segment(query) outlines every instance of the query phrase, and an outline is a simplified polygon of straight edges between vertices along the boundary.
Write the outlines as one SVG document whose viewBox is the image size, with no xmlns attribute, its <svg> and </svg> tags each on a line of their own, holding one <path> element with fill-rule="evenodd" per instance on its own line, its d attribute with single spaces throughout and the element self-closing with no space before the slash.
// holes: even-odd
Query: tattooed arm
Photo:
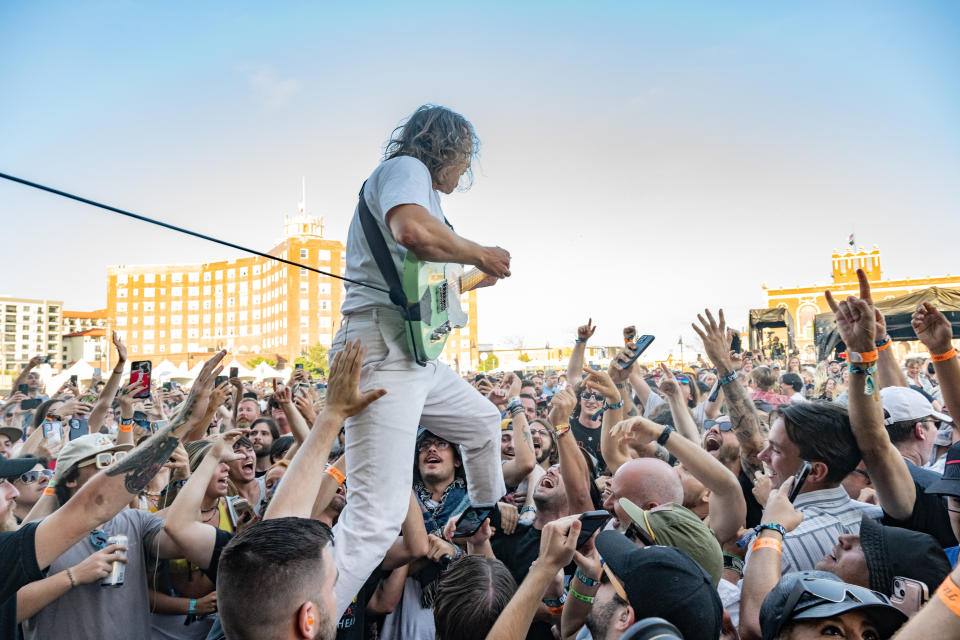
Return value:
<svg viewBox="0 0 960 640">
<path fill-rule="evenodd" d="M 723 386 L 728 412 L 734 432 L 740 445 L 740 458 L 742 470 L 749 477 L 754 477 L 755 472 L 764 468 L 757 456 L 764 446 L 764 439 L 761 433 L 757 411 L 751 399 L 738 378 Z M 726 328 L 723 310 L 719 311 L 719 324 L 709 310 L 705 310 L 706 319 L 698 313 L 698 318 L 702 326 L 692 325 L 695 332 L 700 336 L 708 356 L 717 370 L 717 375 L 721 378 L 727 377 L 735 371 L 730 354 L 730 340 Z"/>
<path fill-rule="evenodd" d="M 205 412 L 214 378 L 220 371 L 219 364 L 227 352 L 222 351 L 206 363 L 198 376 L 182 409 L 168 425 L 117 463 L 94 476 L 82 486 L 70 500 L 38 525 L 35 535 L 37 563 L 43 569 L 94 529 L 120 512 L 130 501 L 132 496 L 138 495 L 168 460 L 182 437 L 192 429 Z"/>
</svg>

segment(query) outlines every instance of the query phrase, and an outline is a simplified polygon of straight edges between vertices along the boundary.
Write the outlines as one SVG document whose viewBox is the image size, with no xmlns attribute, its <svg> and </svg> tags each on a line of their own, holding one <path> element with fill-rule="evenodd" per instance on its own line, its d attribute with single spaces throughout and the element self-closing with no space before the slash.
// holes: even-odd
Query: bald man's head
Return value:
<svg viewBox="0 0 960 640">
<path fill-rule="evenodd" d="M 684 496 L 682 483 L 676 470 L 665 462 L 652 458 L 637 458 L 624 463 L 616 472 L 610 482 L 610 493 L 603 507 L 615 513 L 620 523 L 630 523 L 629 516 L 622 512 L 619 503 L 619 498 L 626 498 L 644 509 L 672 503 L 682 504 Z"/>
</svg>

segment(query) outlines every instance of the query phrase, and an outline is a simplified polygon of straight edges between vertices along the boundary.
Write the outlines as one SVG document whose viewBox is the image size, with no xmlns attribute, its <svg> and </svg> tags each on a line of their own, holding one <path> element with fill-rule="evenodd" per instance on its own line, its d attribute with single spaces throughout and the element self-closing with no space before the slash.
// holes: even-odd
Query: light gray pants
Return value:
<svg viewBox="0 0 960 640">
<path fill-rule="evenodd" d="M 387 309 L 376 309 L 346 316 L 330 350 L 330 359 L 343 348 L 346 341 L 360 339 L 367 349 L 360 380 L 360 390 L 384 388 L 388 393 L 346 422 L 346 452 L 347 503 L 335 528 L 334 558 L 340 573 L 335 589 L 338 620 L 396 538 L 408 508 L 415 461 L 415 439 L 419 425 L 441 437 L 459 445 L 466 473 L 469 496 L 473 503 L 495 502 L 505 494 L 499 451 L 500 414 L 494 406 L 445 364 L 435 361 L 423 367 L 416 364 L 406 346 L 405 325 L 399 312 Z"/>
</svg>

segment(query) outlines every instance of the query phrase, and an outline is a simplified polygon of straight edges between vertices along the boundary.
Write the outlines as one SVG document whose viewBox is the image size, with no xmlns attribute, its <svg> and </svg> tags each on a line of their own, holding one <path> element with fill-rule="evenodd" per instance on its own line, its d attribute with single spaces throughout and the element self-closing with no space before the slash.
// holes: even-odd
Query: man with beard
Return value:
<svg viewBox="0 0 960 640">
<path fill-rule="evenodd" d="M 240 400 L 237 410 L 235 424 L 237 428 L 244 429 L 250 428 L 254 421 L 258 419 L 261 415 L 258 403 L 255 398 L 245 397 Z"/>
<path fill-rule="evenodd" d="M 502 535 L 499 530 L 490 542 L 495 555 L 499 559 L 506 565 L 517 584 L 521 584 L 540 553 L 541 534 L 545 525 L 558 519 L 569 515 L 568 500 L 560 469 L 557 465 L 549 468 L 536 487 L 533 497 L 536 508 L 536 515 L 532 523 L 520 522 L 512 535 Z M 552 638 L 551 625 L 557 623 L 545 604 L 541 604 L 527 635 L 527 639 Z"/>
<path fill-rule="evenodd" d="M 260 515 L 267 496 L 264 476 L 256 477 L 256 454 L 252 442 L 246 437 L 240 437 L 233 446 L 234 450 L 239 456 L 229 462 L 229 477 L 240 497 L 244 498 L 254 509 L 255 514 Z"/>
<path fill-rule="evenodd" d="M 272 418 L 266 417 L 261 417 L 254 420 L 250 427 L 249 439 L 251 443 L 256 457 L 255 476 L 259 478 L 265 474 L 271 463 L 270 454 L 273 442 L 279 437 L 279 433 L 277 425 Z"/>
</svg>

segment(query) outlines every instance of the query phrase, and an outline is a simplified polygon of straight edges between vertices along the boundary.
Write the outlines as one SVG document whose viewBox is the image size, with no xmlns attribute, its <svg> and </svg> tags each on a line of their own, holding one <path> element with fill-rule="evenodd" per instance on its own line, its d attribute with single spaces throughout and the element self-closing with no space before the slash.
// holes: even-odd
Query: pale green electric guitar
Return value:
<svg viewBox="0 0 960 640">
<path fill-rule="evenodd" d="M 468 317 L 461 307 L 460 294 L 476 287 L 487 276 L 477 268 L 464 274 L 462 265 L 449 263 L 421 262 L 411 252 L 407 252 L 403 265 L 402 282 L 403 291 L 407 298 L 409 307 L 408 345 L 411 352 L 418 361 L 436 359 L 442 352 L 452 329 L 467 326 Z"/>
</svg>

